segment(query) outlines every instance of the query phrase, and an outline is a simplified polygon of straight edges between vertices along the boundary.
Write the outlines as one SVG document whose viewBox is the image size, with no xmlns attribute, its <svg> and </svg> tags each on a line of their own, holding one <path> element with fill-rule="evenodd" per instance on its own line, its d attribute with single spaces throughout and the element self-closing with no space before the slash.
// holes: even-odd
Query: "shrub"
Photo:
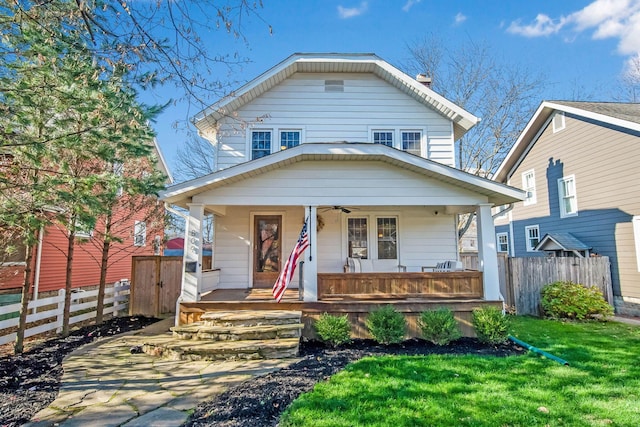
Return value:
<svg viewBox="0 0 640 427">
<path fill-rule="evenodd" d="M 398 343 L 404 340 L 406 323 L 403 315 L 395 310 L 391 305 L 387 305 L 371 312 L 365 323 L 372 337 L 379 343 L 387 345 L 388 344 Z"/>
<path fill-rule="evenodd" d="M 323 313 L 315 323 L 315 328 L 317 333 L 321 340 L 330 344 L 334 347 L 351 341 L 350 334 L 351 330 L 351 326 L 349 321 L 347 315 L 341 316 L 335 316 L 325 313 Z"/>
<path fill-rule="evenodd" d="M 482 308 L 474 309 L 472 313 L 472 323 L 478 338 L 482 343 L 498 344 L 506 342 L 509 335 L 509 322 L 507 316 L 499 309 L 495 307 L 484 307 Z"/>
<path fill-rule="evenodd" d="M 442 307 L 436 310 L 422 312 L 418 321 L 419 326 L 425 339 L 437 345 L 445 345 L 461 337 L 461 332 L 453 313 L 450 309 Z"/>
<path fill-rule="evenodd" d="M 597 287 L 593 286 L 588 287 L 571 282 L 559 281 L 547 285 L 542 289 L 541 294 L 542 298 L 541 303 L 546 316 L 554 318 L 564 318 L 581 320 L 599 315 L 605 318 L 613 315 L 613 308 L 605 301 L 602 293 Z"/>
</svg>

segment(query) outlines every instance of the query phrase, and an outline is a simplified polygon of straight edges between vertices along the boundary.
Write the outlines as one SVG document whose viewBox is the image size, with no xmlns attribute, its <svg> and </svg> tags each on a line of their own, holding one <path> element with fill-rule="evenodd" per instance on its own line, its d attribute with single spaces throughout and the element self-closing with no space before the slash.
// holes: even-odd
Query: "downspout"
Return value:
<svg viewBox="0 0 640 427">
<path fill-rule="evenodd" d="M 35 269 L 34 276 L 34 290 L 32 300 L 35 301 L 38 299 L 39 289 L 39 283 L 41 266 L 42 252 L 43 241 L 44 227 L 41 227 L 39 231 L 38 237 L 38 241 L 36 259 Z"/>
</svg>

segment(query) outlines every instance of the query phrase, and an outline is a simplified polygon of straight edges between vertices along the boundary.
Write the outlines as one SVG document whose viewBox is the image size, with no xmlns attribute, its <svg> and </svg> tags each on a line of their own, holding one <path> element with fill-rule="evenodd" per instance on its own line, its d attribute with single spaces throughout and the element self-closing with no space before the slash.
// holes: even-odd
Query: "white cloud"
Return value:
<svg viewBox="0 0 640 427">
<path fill-rule="evenodd" d="M 553 19 L 543 14 L 538 15 L 533 23 L 526 25 L 521 25 L 520 21 L 512 22 L 507 29 L 508 32 L 528 37 L 534 37 L 545 36 L 557 33 L 564 29 L 571 30 L 576 33 L 585 32 L 591 32 L 592 39 L 602 39 L 613 38 L 618 39 L 618 51 L 624 55 L 634 55 L 640 52 L 640 0 L 594 0 L 584 8 L 568 15 Z"/>
<path fill-rule="evenodd" d="M 358 16 L 363 14 L 367 11 L 368 7 L 367 1 L 362 1 L 358 7 L 348 8 L 341 5 L 338 6 L 338 14 L 341 19 L 347 19 Z"/>
<path fill-rule="evenodd" d="M 455 25 L 459 25 L 466 21 L 467 20 L 467 16 L 466 16 L 460 12 L 454 17 L 454 19 Z"/>
<path fill-rule="evenodd" d="M 408 12 L 414 5 L 418 4 L 423 0 L 408 0 L 402 8 L 402 9 L 404 12 Z"/>
</svg>

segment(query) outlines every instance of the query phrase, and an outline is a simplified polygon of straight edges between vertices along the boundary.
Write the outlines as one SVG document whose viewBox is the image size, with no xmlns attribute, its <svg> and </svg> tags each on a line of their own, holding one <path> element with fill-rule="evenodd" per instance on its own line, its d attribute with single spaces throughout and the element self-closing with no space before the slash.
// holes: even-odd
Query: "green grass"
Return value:
<svg viewBox="0 0 640 427">
<path fill-rule="evenodd" d="M 412 356 L 366 358 L 352 364 L 326 382 L 317 384 L 313 391 L 298 398 L 282 416 L 280 426 L 350 426 L 499 426 L 640 426 L 640 328 L 616 323 L 569 323 L 518 317 L 513 320 L 513 335 L 530 344 L 568 361 L 572 366 L 566 366 L 532 353 L 522 356 L 503 358 L 471 356 Z"/>
</svg>

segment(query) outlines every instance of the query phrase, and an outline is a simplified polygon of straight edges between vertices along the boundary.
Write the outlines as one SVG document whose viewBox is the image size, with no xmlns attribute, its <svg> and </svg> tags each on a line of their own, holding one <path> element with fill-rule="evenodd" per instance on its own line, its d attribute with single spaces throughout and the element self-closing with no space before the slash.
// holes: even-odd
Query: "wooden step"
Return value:
<svg viewBox="0 0 640 427">
<path fill-rule="evenodd" d="M 237 311 L 215 311 L 203 313 L 200 319 L 206 326 L 250 326 L 273 325 L 299 323 L 302 316 L 301 311 L 257 310 L 241 310 Z"/>
<path fill-rule="evenodd" d="M 154 342 L 150 341 L 146 342 L 141 346 L 144 352 L 151 355 L 173 360 L 242 360 L 292 358 L 298 356 L 299 338 L 287 338 L 289 339 L 267 340 L 232 341 L 168 340 Z"/>
<path fill-rule="evenodd" d="M 170 328 L 176 338 L 184 340 L 202 340 L 225 341 L 256 340 L 260 340 L 290 338 L 299 338 L 304 325 L 300 323 L 268 325 L 254 326 L 209 326 L 199 322 L 183 326 L 178 326 Z"/>
</svg>

